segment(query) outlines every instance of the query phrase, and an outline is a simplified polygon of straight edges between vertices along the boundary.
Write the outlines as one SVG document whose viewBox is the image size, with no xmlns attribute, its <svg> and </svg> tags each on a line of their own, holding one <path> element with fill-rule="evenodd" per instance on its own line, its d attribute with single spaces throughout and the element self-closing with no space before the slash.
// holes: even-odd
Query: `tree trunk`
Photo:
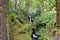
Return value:
<svg viewBox="0 0 60 40">
<path fill-rule="evenodd" d="M 57 21 L 56 19 L 57 23 L 57 26 L 60 26 L 60 0 L 56 0 L 56 3 L 57 13 L 56 17 L 57 15 Z"/>
<path fill-rule="evenodd" d="M 30 7 L 29 2 L 30 1 L 26 1 L 26 9 L 25 13 L 27 13 L 25 15 L 27 20 L 28 20 L 29 14 L 29 5 Z"/>
<path fill-rule="evenodd" d="M 17 4 L 17 0 L 15 0 L 15 8 L 15 10 L 17 5 L 16 4 Z"/>
<path fill-rule="evenodd" d="M 0 40 L 7 40 L 7 35 L 6 26 L 7 14 L 7 0 L 0 0 Z"/>
</svg>

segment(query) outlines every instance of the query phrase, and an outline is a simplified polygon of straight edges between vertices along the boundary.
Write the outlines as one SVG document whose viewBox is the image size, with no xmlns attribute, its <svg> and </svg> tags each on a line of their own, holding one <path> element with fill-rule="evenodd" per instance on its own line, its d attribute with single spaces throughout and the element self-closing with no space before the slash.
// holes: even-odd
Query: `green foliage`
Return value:
<svg viewBox="0 0 60 40">
<path fill-rule="evenodd" d="M 9 5 L 8 7 L 9 7 L 8 22 L 9 23 L 11 29 L 11 27 L 13 32 L 12 32 L 14 36 L 15 40 L 31 40 L 31 37 L 30 36 L 31 36 L 31 27 L 33 27 L 36 28 L 37 34 L 42 35 L 39 37 L 39 40 L 52 40 L 53 39 L 53 36 L 51 31 L 53 30 L 53 28 L 55 29 L 54 27 L 55 25 L 54 25 L 56 21 L 56 5 L 55 5 L 55 0 L 18 0 L 16 5 L 16 9 L 15 9 L 15 0 L 9 0 L 9 2 L 8 2 Z M 33 24 L 30 23 L 28 18 L 29 16 L 32 16 Z M 26 17 L 27 14 L 26 13 L 28 13 L 28 17 Z M 26 38 L 24 38 L 24 35 L 26 35 Z M 52 30 L 48 29 L 51 28 Z M 28 11 L 25 10 L 28 9 Z M 28 3 L 27 5 L 26 3 Z M 28 6 L 28 8 L 26 8 Z M 15 10 L 17 10 L 16 12 Z M 50 32 L 49 31 L 50 30 Z M 17 36 L 19 36 L 17 37 Z M 49 34 L 50 33 L 50 34 Z M 22 37 L 22 38 L 21 38 Z"/>
</svg>

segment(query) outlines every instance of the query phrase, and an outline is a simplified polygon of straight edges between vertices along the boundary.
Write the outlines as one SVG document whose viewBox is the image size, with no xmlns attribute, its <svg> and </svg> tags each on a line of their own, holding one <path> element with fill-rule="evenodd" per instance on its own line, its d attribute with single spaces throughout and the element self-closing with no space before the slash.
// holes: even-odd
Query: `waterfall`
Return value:
<svg viewBox="0 0 60 40">
<path fill-rule="evenodd" d="M 32 18 L 30 16 L 30 23 L 32 23 Z"/>
</svg>

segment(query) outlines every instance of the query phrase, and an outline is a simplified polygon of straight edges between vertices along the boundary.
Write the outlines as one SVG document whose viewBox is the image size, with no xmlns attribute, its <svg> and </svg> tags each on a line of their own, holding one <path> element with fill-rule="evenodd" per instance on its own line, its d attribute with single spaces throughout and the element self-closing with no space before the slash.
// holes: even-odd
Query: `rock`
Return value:
<svg viewBox="0 0 60 40">
<path fill-rule="evenodd" d="M 58 36 L 53 39 L 55 40 L 60 40 L 60 35 L 58 35 Z"/>
</svg>

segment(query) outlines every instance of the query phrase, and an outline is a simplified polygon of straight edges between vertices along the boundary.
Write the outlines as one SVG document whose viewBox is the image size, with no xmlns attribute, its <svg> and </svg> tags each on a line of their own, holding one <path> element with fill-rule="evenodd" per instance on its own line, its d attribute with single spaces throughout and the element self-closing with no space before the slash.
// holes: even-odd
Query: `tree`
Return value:
<svg viewBox="0 0 60 40">
<path fill-rule="evenodd" d="M 60 0 L 56 0 L 56 4 L 57 10 L 57 16 L 56 14 L 57 18 L 57 26 L 60 26 Z"/>
<path fill-rule="evenodd" d="M 30 6 L 28 1 L 26 0 L 26 17 L 28 20 L 29 12 L 29 6 Z"/>
<path fill-rule="evenodd" d="M 7 0 L 0 0 L 0 40 L 7 40 L 7 34 L 6 27 L 7 15 L 7 7 L 8 9 L 7 4 Z"/>
</svg>

